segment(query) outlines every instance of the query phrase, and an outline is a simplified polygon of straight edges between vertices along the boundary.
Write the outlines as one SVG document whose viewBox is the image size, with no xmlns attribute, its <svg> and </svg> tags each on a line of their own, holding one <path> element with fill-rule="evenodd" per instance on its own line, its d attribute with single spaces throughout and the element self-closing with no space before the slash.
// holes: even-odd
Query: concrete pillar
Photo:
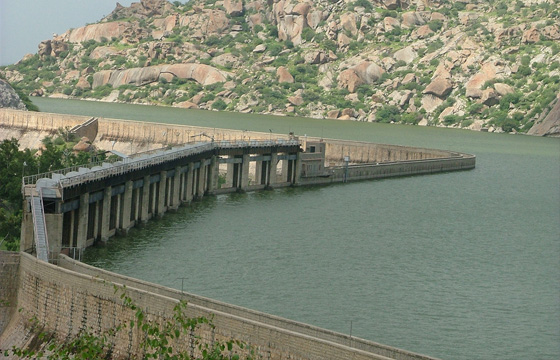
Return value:
<svg viewBox="0 0 560 360">
<path fill-rule="evenodd" d="M 192 201 L 193 197 L 193 188 L 195 180 L 195 174 L 194 163 L 189 163 L 188 166 L 188 171 L 186 175 L 186 194 L 185 201 L 190 203 Z"/>
<path fill-rule="evenodd" d="M 206 172 L 207 168 L 204 164 L 205 160 L 203 158 L 200 162 L 200 166 L 198 170 L 198 178 L 196 196 L 198 198 L 202 198 L 204 195 L 206 187 Z"/>
<path fill-rule="evenodd" d="M 242 190 L 246 190 L 248 188 L 249 184 L 249 173 L 250 157 L 248 154 L 244 154 L 243 156 L 241 174 L 241 182 L 240 187 Z"/>
<path fill-rule="evenodd" d="M 149 217 L 149 206 L 150 198 L 149 200 L 150 192 L 150 177 L 149 175 L 144 177 L 143 182 L 142 194 L 140 195 L 142 198 L 142 205 L 140 213 L 139 218 L 142 222 L 144 222 L 148 221 Z"/>
<path fill-rule="evenodd" d="M 263 164 L 266 162 L 260 161 L 256 161 L 255 168 L 255 184 L 260 186 L 262 178 Z"/>
<path fill-rule="evenodd" d="M 219 164 L 218 157 L 216 156 L 212 156 L 211 161 L 211 163 L 209 167 L 208 180 L 209 178 L 208 185 L 208 191 L 209 193 L 213 193 L 217 188 L 218 190 L 219 174 Z"/>
<path fill-rule="evenodd" d="M 114 216 L 116 217 L 115 222 L 115 228 L 114 226 L 115 231 L 120 228 L 121 215 L 121 211 L 120 211 L 122 200 L 122 195 L 124 194 L 120 194 L 116 195 L 116 206 Z"/>
<path fill-rule="evenodd" d="M 277 175 L 276 170 L 277 172 L 278 154 L 276 153 L 272 153 L 271 155 L 271 159 L 269 169 L 268 184 L 266 185 L 273 186 L 277 183 Z"/>
<path fill-rule="evenodd" d="M 161 217 L 165 212 L 166 210 L 165 200 L 167 189 L 167 172 L 163 170 L 160 174 L 159 188 L 158 201 L 156 208 L 156 214 Z"/>
<path fill-rule="evenodd" d="M 301 152 L 298 151 L 296 156 L 297 156 L 296 160 L 294 160 L 294 179 L 293 183 L 294 185 L 298 185 L 300 182 L 302 168 L 301 157 Z"/>
<path fill-rule="evenodd" d="M 74 237 L 75 231 L 74 226 L 75 228 L 75 217 L 79 215 L 77 214 L 78 210 L 73 210 L 71 211 L 70 212 L 70 222 L 71 223 L 67 224 L 64 223 L 63 227 L 69 226 L 70 230 L 69 231 L 70 235 L 69 240 L 69 246 L 74 248 L 77 244 L 77 237 L 78 236 Z M 62 242 L 62 236 L 61 238 L 61 244 Z M 49 244 L 50 246 L 50 241 Z"/>
<path fill-rule="evenodd" d="M 63 221 L 64 213 L 49 213 L 45 215 L 45 219 L 46 225 L 47 237 L 49 244 L 49 251 L 54 254 L 60 253 L 61 246 L 63 233 Z"/>
<path fill-rule="evenodd" d="M 100 227 L 100 218 L 99 214 L 100 206 L 100 202 L 98 201 L 94 203 L 94 215 L 93 213 L 94 218 L 93 223 L 94 223 L 93 232 L 93 238 L 95 241 L 98 237 L 100 233 L 99 231 Z"/>
<path fill-rule="evenodd" d="M 282 164 L 281 165 L 282 169 L 281 178 L 282 179 L 281 182 L 289 182 L 290 180 L 289 178 L 290 160 L 282 160 Z"/>
<path fill-rule="evenodd" d="M 30 198 L 25 198 L 23 202 L 23 210 L 22 221 L 20 237 L 20 251 L 25 251 L 32 248 L 34 241 L 34 231 L 33 218 L 31 209 L 30 204 Z"/>
<path fill-rule="evenodd" d="M 77 244 L 76 246 L 80 249 L 86 248 L 87 234 L 89 219 L 89 192 L 81 195 L 79 200 L 78 219 Z"/>
<path fill-rule="evenodd" d="M 181 198 L 180 195 L 180 191 L 181 177 L 182 179 L 181 172 L 182 168 L 178 165 L 175 170 L 175 175 L 172 182 L 173 186 L 170 197 L 170 208 L 174 209 L 175 210 L 179 208 Z"/>
<path fill-rule="evenodd" d="M 181 168 L 181 171 L 179 179 L 180 179 L 179 192 L 179 204 L 180 204 L 185 201 L 186 193 L 185 181 L 186 179 L 186 173 L 182 172 L 183 170 L 183 168 Z"/>
<path fill-rule="evenodd" d="M 102 242 L 107 242 L 109 238 L 109 227 L 111 204 L 111 196 L 112 188 L 113 187 L 109 186 L 104 189 L 103 193 L 102 210 L 101 229 L 100 237 Z"/>
<path fill-rule="evenodd" d="M 229 188 L 234 187 L 234 181 L 235 165 L 237 164 L 231 163 L 227 163 L 227 167 L 226 180 L 225 187 Z"/>
<path fill-rule="evenodd" d="M 132 208 L 133 183 L 134 181 L 126 181 L 125 186 L 124 192 L 122 195 L 122 200 L 120 204 L 120 222 L 117 227 L 120 229 L 123 234 L 126 234 L 130 228 L 131 221 L 130 220 Z"/>
</svg>

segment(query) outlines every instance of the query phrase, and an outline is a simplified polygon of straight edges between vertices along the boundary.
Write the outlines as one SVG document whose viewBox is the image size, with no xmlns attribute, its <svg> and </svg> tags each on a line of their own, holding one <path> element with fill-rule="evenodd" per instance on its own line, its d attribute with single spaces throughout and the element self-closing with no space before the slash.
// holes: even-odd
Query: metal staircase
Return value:
<svg viewBox="0 0 560 360">
<path fill-rule="evenodd" d="M 45 218 L 44 215 L 42 195 L 42 191 L 40 191 L 38 196 L 31 196 L 31 204 L 34 228 L 34 235 L 36 248 L 37 258 L 46 262 L 48 262 L 48 242 Z"/>
</svg>

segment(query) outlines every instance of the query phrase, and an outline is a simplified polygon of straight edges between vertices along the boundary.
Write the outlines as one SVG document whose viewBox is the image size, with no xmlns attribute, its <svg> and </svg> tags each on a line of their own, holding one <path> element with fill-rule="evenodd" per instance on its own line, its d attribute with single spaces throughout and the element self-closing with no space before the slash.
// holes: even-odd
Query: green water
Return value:
<svg viewBox="0 0 560 360">
<path fill-rule="evenodd" d="M 107 247 L 88 249 L 85 262 L 116 272 L 181 289 L 181 277 L 186 291 L 346 333 L 371 340 L 446 359 L 560 359 L 560 140 L 434 128 L 236 114 L 34 98 L 34 102 L 44 111 L 262 131 L 330 137 L 455 150 L 477 154 L 477 169 L 470 171 L 317 187 L 211 197 L 158 220 L 124 238 L 114 238 Z"/>
</svg>

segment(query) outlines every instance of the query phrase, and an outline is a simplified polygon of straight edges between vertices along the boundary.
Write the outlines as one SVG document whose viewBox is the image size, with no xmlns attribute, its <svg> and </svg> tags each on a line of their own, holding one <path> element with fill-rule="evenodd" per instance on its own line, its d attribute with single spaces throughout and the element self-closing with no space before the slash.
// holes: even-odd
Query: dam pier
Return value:
<svg viewBox="0 0 560 360">
<path fill-rule="evenodd" d="M 79 136 L 86 136 L 99 148 L 114 148 L 119 156 L 113 160 L 24 177 L 21 182 L 24 202 L 20 253 L 0 252 L 0 289 L 5 289 L 7 306 L 0 308 L 0 343 L 3 347 L 24 346 L 35 341 L 27 319 L 35 318 L 59 339 L 65 339 L 88 327 L 100 332 L 122 322 L 128 322 L 134 315 L 124 308 L 118 295 L 108 283 L 119 287 L 126 286 L 128 295 L 154 319 L 166 320 L 178 300 L 188 300 L 187 316 L 212 316 L 215 327 L 199 329 L 196 335 L 205 342 L 234 339 L 246 342 L 262 359 L 295 359 L 308 360 L 331 359 L 433 359 L 426 356 L 224 303 L 112 273 L 83 264 L 79 261 L 84 250 L 99 241 L 105 242 L 117 234 L 125 234 L 132 228 L 205 196 L 236 192 L 253 191 L 293 186 L 306 186 L 474 169 L 476 160 L 473 155 L 449 151 L 302 136 L 171 125 L 0 110 L 0 130 L 4 137 L 18 136 L 26 144 L 38 143 L 40 138 L 61 128 L 70 128 Z M 116 359 L 135 355 L 143 334 L 132 331 L 113 340 L 112 356 Z M 188 346 L 190 339 L 178 339 L 176 348 Z"/>
</svg>

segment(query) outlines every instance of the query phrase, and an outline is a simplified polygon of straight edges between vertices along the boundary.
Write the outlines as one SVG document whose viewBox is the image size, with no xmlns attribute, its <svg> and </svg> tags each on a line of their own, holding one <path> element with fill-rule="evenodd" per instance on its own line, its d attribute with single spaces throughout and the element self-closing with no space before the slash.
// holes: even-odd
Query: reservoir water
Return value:
<svg viewBox="0 0 560 360">
<path fill-rule="evenodd" d="M 128 105 L 38 98 L 33 100 L 43 111 L 250 130 L 318 136 L 454 150 L 476 154 L 478 167 L 471 171 L 306 188 L 294 188 L 263 192 L 209 197 L 133 231 L 126 237 L 113 238 L 106 247 L 87 249 L 85 262 L 108 270 L 180 289 L 212 298 L 353 335 L 444 359 L 560 359 L 560 139 L 485 133 L 449 129 L 223 113 Z"/>
</svg>

